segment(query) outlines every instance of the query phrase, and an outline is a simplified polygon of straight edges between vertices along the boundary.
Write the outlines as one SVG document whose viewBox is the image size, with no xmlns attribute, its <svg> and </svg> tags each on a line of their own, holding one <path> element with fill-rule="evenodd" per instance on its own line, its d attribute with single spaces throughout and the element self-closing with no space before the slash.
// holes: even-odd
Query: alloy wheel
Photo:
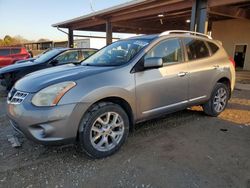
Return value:
<svg viewBox="0 0 250 188">
<path fill-rule="evenodd" d="M 214 99 L 213 104 L 215 111 L 219 113 L 223 111 L 227 103 L 227 91 L 223 88 L 219 88 L 216 93 Z"/>
<path fill-rule="evenodd" d="M 106 112 L 98 117 L 92 125 L 90 133 L 90 137 L 91 143 L 94 148 L 99 151 L 103 151 L 104 152 L 112 150 L 113 148 L 119 144 L 124 134 L 124 128 L 125 130 L 124 122 L 122 118 L 118 113 L 114 112 Z"/>
</svg>

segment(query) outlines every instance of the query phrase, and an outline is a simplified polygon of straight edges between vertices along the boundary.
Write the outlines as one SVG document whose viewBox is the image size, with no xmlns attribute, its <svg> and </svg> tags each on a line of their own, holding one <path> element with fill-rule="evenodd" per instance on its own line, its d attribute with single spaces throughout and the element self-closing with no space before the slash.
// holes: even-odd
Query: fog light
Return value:
<svg viewBox="0 0 250 188">
<path fill-rule="evenodd" d="M 41 135 L 43 138 L 48 136 L 49 135 L 53 132 L 53 127 L 51 125 L 47 124 L 40 124 L 42 125 L 38 125 L 40 126 L 42 131 L 41 130 Z"/>
<path fill-rule="evenodd" d="M 31 127 L 30 130 L 31 133 L 34 137 L 39 138 L 45 138 L 49 136 L 53 133 L 54 128 L 51 125 L 47 124 L 39 124 L 41 125 L 36 125 Z"/>
<path fill-rule="evenodd" d="M 42 138 L 46 137 L 46 133 L 45 129 L 42 128 L 41 131 L 40 135 L 42 136 L 40 137 L 44 137 Z"/>
</svg>

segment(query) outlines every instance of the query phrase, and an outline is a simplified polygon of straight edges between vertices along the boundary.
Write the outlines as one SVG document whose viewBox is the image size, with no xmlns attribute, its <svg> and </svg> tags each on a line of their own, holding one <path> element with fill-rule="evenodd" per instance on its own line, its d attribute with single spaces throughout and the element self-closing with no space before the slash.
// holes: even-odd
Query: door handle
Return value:
<svg viewBox="0 0 250 188">
<path fill-rule="evenodd" d="M 187 75 L 189 73 L 187 72 L 179 72 L 178 75 L 179 77 L 183 77 Z"/>
</svg>

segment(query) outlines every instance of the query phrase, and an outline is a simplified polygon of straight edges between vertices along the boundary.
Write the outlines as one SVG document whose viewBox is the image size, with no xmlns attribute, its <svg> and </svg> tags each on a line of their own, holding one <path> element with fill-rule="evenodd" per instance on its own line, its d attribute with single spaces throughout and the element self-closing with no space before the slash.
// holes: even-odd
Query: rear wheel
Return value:
<svg viewBox="0 0 250 188">
<path fill-rule="evenodd" d="M 81 122 L 79 129 L 79 142 L 80 148 L 84 151 L 90 156 L 94 158 L 103 158 L 113 154 L 118 150 L 119 150 L 121 146 L 125 141 L 128 135 L 129 131 L 129 121 L 128 117 L 126 113 L 119 105 L 112 103 L 103 102 L 95 105 L 85 114 Z"/>
<path fill-rule="evenodd" d="M 217 83 L 214 89 L 210 99 L 207 103 L 203 105 L 203 109 L 206 114 L 212 116 L 218 116 L 226 107 L 228 102 L 229 96 L 229 89 L 227 85 L 223 83 Z"/>
</svg>

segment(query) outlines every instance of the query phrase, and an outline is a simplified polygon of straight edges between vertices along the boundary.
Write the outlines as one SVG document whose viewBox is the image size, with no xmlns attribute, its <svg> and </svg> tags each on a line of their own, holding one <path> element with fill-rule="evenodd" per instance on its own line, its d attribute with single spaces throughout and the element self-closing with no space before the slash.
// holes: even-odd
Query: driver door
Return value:
<svg viewBox="0 0 250 188">
<path fill-rule="evenodd" d="M 163 59 L 163 67 L 147 69 L 143 71 L 135 73 L 136 85 L 136 90 L 137 112 L 138 117 L 142 119 L 168 112 L 173 111 L 182 107 L 187 103 L 188 97 L 188 79 L 186 75 L 188 69 L 187 64 L 183 62 L 183 51 L 179 39 L 169 39 L 162 41 L 152 48 L 144 57 L 144 59 L 152 57 L 159 57 Z"/>
</svg>

